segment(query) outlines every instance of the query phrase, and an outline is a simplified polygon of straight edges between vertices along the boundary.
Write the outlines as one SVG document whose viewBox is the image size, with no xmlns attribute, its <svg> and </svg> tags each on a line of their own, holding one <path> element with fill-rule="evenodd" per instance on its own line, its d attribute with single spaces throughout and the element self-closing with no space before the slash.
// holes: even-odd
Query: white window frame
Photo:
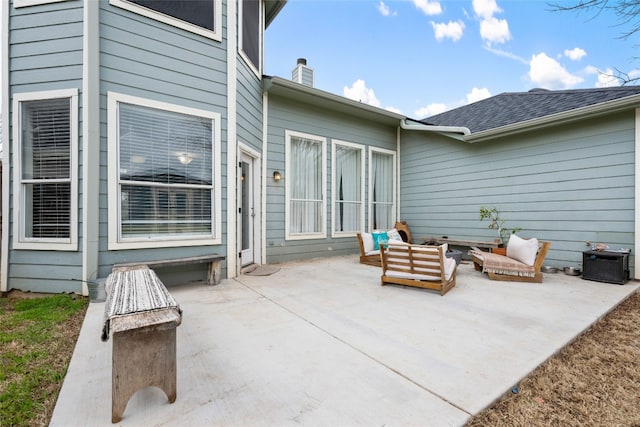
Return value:
<svg viewBox="0 0 640 427">
<path fill-rule="evenodd" d="M 222 243 L 221 153 L 221 117 L 219 113 L 192 108 L 113 92 L 107 92 L 108 112 L 108 204 L 108 249 L 112 250 L 211 245 Z M 212 217 L 213 235 L 205 237 L 163 236 L 140 238 L 122 237 L 120 231 L 121 214 L 120 197 L 120 180 L 118 132 L 118 103 L 123 103 L 206 118 L 212 121 L 213 155 L 213 174 Z"/>
<path fill-rule="evenodd" d="M 256 68 L 243 49 L 243 13 L 244 5 L 242 0 L 239 0 L 238 27 L 238 50 L 241 57 L 247 65 L 258 78 L 262 77 L 263 52 L 264 16 L 264 6 L 262 1 L 259 1 L 259 23 L 260 27 L 258 31 L 258 47 L 259 51 L 258 68 Z"/>
<path fill-rule="evenodd" d="M 332 191 L 331 210 L 332 219 L 331 223 L 332 237 L 354 237 L 358 231 L 341 232 L 336 230 L 336 214 L 335 210 L 337 198 L 338 190 L 336 187 L 336 171 L 335 167 L 336 163 L 336 147 L 340 145 L 346 147 L 357 150 L 360 150 L 361 171 L 360 182 L 361 187 L 360 214 L 360 231 L 364 231 L 365 211 L 365 146 L 363 145 L 340 140 L 332 139 L 332 150 L 331 157 L 332 161 L 331 174 Z"/>
<path fill-rule="evenodd" d="M 326 238 L 327 235 L 326 230 L 327 225 L 326 216 L 327 169 L 326 164 L 327 160 L 326 149 L 326 138 L 315 135 L 288 130 L 285 130 L 285 137 L 286 142 L 285 147 L 285 228 L 285 240 L 300 240 Z M 321 223 L 321 232 L 311 233 L 290 234 L 290 183 L 293 178 L 289 175 L 291 158 L 291 137 L 295 137 L 314 140 L 321 144 L 322 160 L 322 193 L 321 214 L 322 218 Z"/>
<path fill-rule="evenodd" d="M 397 202 L 397 174 L 396 151 L 373 147 L 369 147 L 368 166 L 368 231 L 373 232 L 373 203 L 372 166 L 372 161 L 373 153 L 375 152 L 392 156 L 393 170 L 393 181 L 392 212 L 392 216 L 391 227 L 397 219 L 392 217 L 398 214 L 396 210 Z"/>
<path fill-rule="evenodd" d="M 153 10 L 125 0 L 109 0 L 110 4 L 129 11 L 184 30 L 218 41 L 222 41 L 222 0 L 212 0 L 214 3 L 214 30 L 212 31 L 179 19 Z"/>
<path fill-rule="evenodd" d="M 13 206 L 14 210 L 13 219 L 13 249 L 22 249 L 72 251 L 77 251 L 78 232 L 78 125 L 78 88 L 13 94 L 13 166 L 14 170 L 13 181 Z M 25 232 L 26 212 L 22 178 L 22 102 L 56 99 L 68 98 L 70 102 L 70 182 L 71 186 L 70 193 L 70 233 L 68 238 L 27 238 Z"/>
</svg>

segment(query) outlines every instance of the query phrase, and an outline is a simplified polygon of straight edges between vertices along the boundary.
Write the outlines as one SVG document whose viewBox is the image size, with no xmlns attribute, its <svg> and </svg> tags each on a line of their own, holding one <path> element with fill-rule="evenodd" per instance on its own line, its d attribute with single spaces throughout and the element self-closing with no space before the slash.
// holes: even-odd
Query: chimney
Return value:
<svg viewBox="0 0 640 427">
<path fill-rule="evenodd" d="M 314 73 L 313 69 L 307 66 L 307 62 L 305 58 L 298 58 L 296 67 L 292 71 L 292 80 L 296 82 L 310 87 L 314 87 Z"/>
</svg>

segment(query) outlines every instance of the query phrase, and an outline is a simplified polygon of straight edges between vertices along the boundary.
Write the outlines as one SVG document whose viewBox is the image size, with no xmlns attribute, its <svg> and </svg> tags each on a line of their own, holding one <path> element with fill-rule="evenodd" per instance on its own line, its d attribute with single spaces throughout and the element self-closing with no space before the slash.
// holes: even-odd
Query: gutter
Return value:
<svg viewBox="0 0 640 427">
<path fill-rule="evenodd" d="M 421 131 L 428 132 L 442 133 L 455 139 L 466 141 L 467 136 L 471 135 L 471 131 L 467 127 L 457 126 L 448 126 L 428 125 L 418 122 L 412 121 L 412 125 L 408 123 L 407 119 L 400 120 L 400 127 L 405 130 Z"/>
<path fill-rule="evenodd" d="M 474 143 L 494 138 L 522 132 L 534 127 L 538 128 L 550 126 L 577 120 L 580 120 L 617 112 L 622 111 L 631 107 L 637 107 L 640 103 L 640 95 L 632 95 L 630 96 L 616 99 L 553 114 L 503 126 L 474 133 L 463 139 L 469 143 Z"/>
</svg>

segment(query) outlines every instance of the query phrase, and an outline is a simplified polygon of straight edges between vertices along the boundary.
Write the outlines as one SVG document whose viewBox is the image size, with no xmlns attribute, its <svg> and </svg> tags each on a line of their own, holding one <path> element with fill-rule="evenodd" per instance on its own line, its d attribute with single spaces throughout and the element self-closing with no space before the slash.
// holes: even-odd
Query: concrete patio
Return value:
<svg viewBox="0 0 640 427">
<path fill-rule="evenodd" d="M 158 388 L 141 389 L 130 399 L 120 426 L 192 426 L 209 425 L 242 426 L 324 425 L 451 426 L 463 425 L 471 416 L 491 404 L 520 380 L 638 288 L 635 280 L 623 286 L 588 281 L 562 274 L 546 274 L 542 284 L 491 281 L 467 263 L 459 265 L 457 286 L 445 296 L 423 289 L 379 285 L 380 268 L 358 264 L 356 255 L 282 264 L 280 271 L 270 276 L 241 276 L 212 287 L 197 283 L 174 286 L 169 289 L 184 311 L 182 325 L 177 328 L 178 386 L 176 403 L 170 404 Z M 91 303 L 51 421 L 51 426 L 111 426 L 111 342 L 100 342 L 104 303 Z"/>
</svg>

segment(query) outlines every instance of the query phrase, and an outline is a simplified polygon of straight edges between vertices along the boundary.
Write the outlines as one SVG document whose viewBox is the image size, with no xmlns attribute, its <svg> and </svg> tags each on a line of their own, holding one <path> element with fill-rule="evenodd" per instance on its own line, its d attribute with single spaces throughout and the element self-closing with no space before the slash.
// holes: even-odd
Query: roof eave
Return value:
<svg viewBox="0 0 640 427">
<path fill-rule="evenodd" d="M 267 28 L 286 4 L 288 0 L 265 0 L 265 28 Z"/>
<path fill-rule="evenodd" d="M 640 94 L 638 94 L 575 109 L 553 114 L 546 116 L 499 127 L 478 132 L 465 136 L 464 140 L 469 143 L 474 143 L 516 134 L 529 131 L 533 128 L 543 128 L 599 116 L 613 113 L 625 110 L 631 107 L 640 107 Z"/>
<path fill-rule="evenodd" d="M 332 109 L 332 110 L 370 119 L 374 119 L 385 124 L 399 126 L 400 121 L 406 118 L 404 115 L 349 99 L 345 97 L 337 95 L 282 78 L 273 76 L 263 76 L 263 90 L 268 93 L 272 93 L 276 95 L 306 103 Z"/>
</svg>

